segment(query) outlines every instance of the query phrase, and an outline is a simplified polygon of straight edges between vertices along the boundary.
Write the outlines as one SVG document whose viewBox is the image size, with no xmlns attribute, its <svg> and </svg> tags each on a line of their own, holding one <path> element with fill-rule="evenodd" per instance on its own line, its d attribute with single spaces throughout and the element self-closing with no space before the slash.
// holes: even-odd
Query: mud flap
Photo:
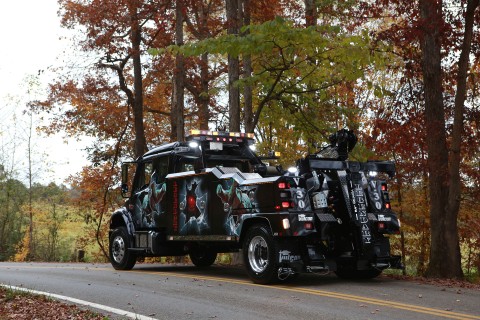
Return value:
<svg viewBox="0 0 480 320">
<path fill-rule="evenodd" d="M 313 245 L 303 245 L 297 241 L 289 241 L 281 239 L 285 241 L 279 241 L 279 265 L 284 273 L 293 271 L 294 273 L 311 272 L 323 272 L 333 270 L 335 269 L 335 264 L 331 261 L 327 260 L 324 255 L 321 247 Z"/>
<path fill-rule="evenodd" d="M 304 262 L 302 258 L 301 251 L 297 241 L 288 241 L 285 239 L 277 239 L 278 243 L 278 247 L 279 253 L 278 251 L 279 266 L 283 269 L 283 272 L 288 272 L 290 268 L 294 273 L 298 273 L 303 271 L 304 267 Z"/>
</svg>

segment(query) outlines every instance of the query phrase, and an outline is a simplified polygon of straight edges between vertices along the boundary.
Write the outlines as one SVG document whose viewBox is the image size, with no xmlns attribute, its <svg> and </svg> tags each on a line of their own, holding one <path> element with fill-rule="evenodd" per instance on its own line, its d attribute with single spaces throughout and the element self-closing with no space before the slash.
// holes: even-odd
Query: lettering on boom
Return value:
<svg viewBox="0 0 480 320">
<path fill-rule="evenodd" d="M 370 244 L 372 237 L 370 229 L 368 225 L 369 220 L 368 219 L 366 204 L 364 191 L 361 184 L 353 184 L 352 197 L 355 211 L 356 211 L 358 219 L 361 225 L 361 230 L 363 242 L 365 244 Z"/>
<path fill-rule="evenodd" d="M 178 196 L 178 185 L 176 180 L 174 180 L 173 183 L 173 230 L 175 233 L 178 232 L 178 217 L 179 213 Z"/>
</svg>

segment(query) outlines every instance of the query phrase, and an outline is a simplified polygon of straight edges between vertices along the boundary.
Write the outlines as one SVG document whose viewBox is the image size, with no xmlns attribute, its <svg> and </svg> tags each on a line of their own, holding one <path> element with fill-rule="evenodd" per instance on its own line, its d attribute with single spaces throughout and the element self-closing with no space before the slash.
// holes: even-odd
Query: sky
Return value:
<svg viewBox="0 0 480 320">
<path fill-rule="evenodd" d="M 0 48 L 0 146 L 5 150 L 12 150 L 12 143 L 15 139 L 15 152 L 9 151 L 9 159 L 4 155 L 0 157 L 0 161 L 15 163 L 20 179 L 24 178 L 26 170 L 25 153 L 28 148 L 26 143 L 22 142 L 28 132 L 29 117 L 23 113 L 28 100 L 45 97 L 47 85 L 54 75 L 45 73 L 39 77 L 40 83 L 35 94 L 28 94 L 25 81 L 28 77 L 37 76 L 39 70 L 46 70 L 50 67 L 59 65 L 70 49 L 68 37 L 68 32 L 60 27 L 60 20 L 57 15 L 58 7 L 57 0 L 16 0 L 3 2 L 0 12 L 0 38 L 2 43 Z M 37 166 L 37 182 L 44 184 L 51 182 L 62 183 L 70 175 L 79 172 L 83 166 L 87 164 L 83 150 L 88 143 L 72 139 L 66 140 L 61 133 L 48 138 L 33 131 L 35 135 L 32 140 L 33 152 L 36 156 Z M 33 117 L 33 123 L 40 123 L 41 114 Z"/>
</svg>

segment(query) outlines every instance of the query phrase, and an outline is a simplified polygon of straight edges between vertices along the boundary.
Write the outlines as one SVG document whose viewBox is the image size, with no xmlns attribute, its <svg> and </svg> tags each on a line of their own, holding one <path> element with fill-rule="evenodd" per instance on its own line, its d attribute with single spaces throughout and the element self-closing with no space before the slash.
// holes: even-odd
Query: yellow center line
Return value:
<svg viewBox="0 0 480 320">
<path fill-rule="evenodd" d="M 432 315 L 453 319 L 463 319 L 467 320 L 476 319 L 480 320 L 480 316 L 473 315 L 438 309 L 409 304 L 366 297 L 330 291 L 280 285 L 270 285 L 268 286 L 256 284 L 249 281 L 219 277 L 196 275 L 162 271 L 134 270 L 129 271 L 120 271 L 123 272 L 168 276 L 187 279 L 195 279 L 200 280 L 222 282 L 241 285 L 269 288 L 277 290 L 313 295 L 331 298 L 370 304 L 391 308 Z M 61 268 L 70 269 L 83 269 L 103 271 L 112 271 L 112 268 L 96 267 L 84 267 L 66 266 Z M 58 266 L 53 267 L 43 266 L 12 266 L 11 268 L 58 268 Z M 7 268 L 3 266 L 1 268 Z"/>
<path fill-rule="evenodd" d="M 290 291 L 299 292 L 321 296 L 366 303 L 388 307 L 421 313 L 429 314 L 444 317 L 455 319 L 480 319 L 480 316 L 477 316 L 460 313 L 444 310 L 397 302 L 393 301 L 382 300 L 373 298 L 340 293 L 329 291 L 317 290 L 305 288 L 295 288 L 280 286 L 281 289 Z"/>
<path fill-rule="evenodd" d="M 168 276 L 191 279 L 205 280 L 252 286 L 267 288 L 298 293 L 308 294 L 357 302 L 371 304 L 421 313 L 455 319 L 480 319 L 480 316 L 471 315 L 444 310 L 397 302 L 383 300 L 361 296 L 347 294 L 321 290 L 277 285 L 272 285 L 268 286 L 256 284 L 248 281 L 231 279 L 227 278 L 195 275 L 188 275 L 171 272 L 155 271 L 131 270 L 132 273 L 149 274 Z"/>
</svg>

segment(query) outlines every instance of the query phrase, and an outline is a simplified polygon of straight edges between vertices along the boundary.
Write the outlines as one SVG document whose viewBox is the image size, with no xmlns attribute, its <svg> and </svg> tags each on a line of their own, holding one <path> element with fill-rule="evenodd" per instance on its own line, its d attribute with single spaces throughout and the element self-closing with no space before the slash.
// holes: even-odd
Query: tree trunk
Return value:
<svg viewBox="0 0 480 320">
<path fill-rule="evenodd" d="M 209 69 L 208 71 L 209 63 L 209 58 L 208 53 L 203 53 L 201 56 L 200 74 L 201 82 L 200 105 L 199 106 L 199 125 L 201 130 L 208 130 L 209 128 L 208 123 L 210 118 L 209 113 L 210 94 L 209 93 Z M 201 9 L 199 14 L 201 26 L 199 28 L 200 32 L 200 36 L 202 40 L 209 37 L 208 32 L 208 10 Z"/>
<path fill-rule="evenodd" d="M 305 16 L 306 26 L 312 26 L 317 24 L 318 15 L 316 5 L 316 1 L 314 0 L 304 0 L 305 2 Z"/>
<path fill-rule="evenodd" d="M 395 181 L 395 186 L 398 192 L 397 197 L 399 208 L 398 214 L 398 218 L 402 221 L 404 217 L 403 204 L 403 200 L 402 187 L 401 189 L 402 183 L 398 174 Z M 400 234 L 400 242 L 401 258 L 403 263 L 405 264 L 406 258 L 406 252 L 405 237 L 403 229 L 401 229 Z M 406 275 L 406 268 L 403 268 L 402 273 L 404 275 Z M 394 152 L 394 159 L 398 158 L 396 157 Z"/>
<path fill-rule="evenodd" d="M 238 57 L 234 57 L 229 54 L 228 57 L 228 79 L 229 101 L 229 131 L 240 131 L 240 96 L 239 87 L 235 84 L 239 79 L 239 61 Z M 227 34 L 239 34 L 239 20 L 238 22 L 239 11 L 238 0 L 226 0 Z"/>
<path fill-rule="evenodd" d="M 439 26 L 443 25 L 442 7 L 441 2 L 426 0 L 420 0 L 420 14 L 424 24 L 423 33 L 420 44 L 422 51 L 422 68 L 424 84 L 426 138 L 428 153 L 429 186 L 431 231 L 431 242 L 430 261 L 426 275 L 433 277 L 448 277 L 457 275 L 456 266 L 458 257 L 456 253 L 458 244 L 449 235 L 456 224 L 452 225 L 447 216 L 446 211 L 449 184 L 448 163 L 448 153 L 446 141 L 445 122 L 445 115 L 442 93 L 441 44 L 441 37 L 439 33 Z"/>
<path fill-rule="evenodd" d="M 171 128 L 172 126 L 171 136 L 172 140 L 178 141 L 182 141 L 185 139 L 184 126 L 184 107 L 185 75 L 184 58 L 182 54 L 177 54 L 175 65 L 174 78 L 173 99 L 171 117 Z M 176 0 L 176 10 L 175 33 L 175 41 L 176 45 L 180 46 L 184 44 L 183 37 L 184 37 L 183 30 L 183 26 L 184 18 L 183 14 L 184 4 L 182 0 Z"/>
<path fill-rule="evenodd" d="M 143 82 L 142 75 L 141 52 L 140 47 L 141 41 L 141 29 L 139 24 L 138 9 L 139 3 L 135 1 L 129 4 L 129 7 L 131 19 L 131 33 L 132 57 L 134 73 L 134 92 L 133 111 L 134 117 L 135 139 L 135 156 L 138 157 L 142 156 L 147 149 L 144 129 L 143 112 Z"/>
<path fill-rule="evenodd" d="M 29 235 L 29 240 L 28 247 L 29 245 L 28 253 L 26 259 L 27 261 L 31 261 L 35 259 L 35 248 L 34 244 L 35 244 L 33 236 L 34 236 L 33 208 L 33 202 L 32 198 L 33 194 L 32 186 L 33 186 L 32 151 L 32 138 L 33 120 L 33 116 L 30 112 L 30 121 L 29 126 L 27 147 L 28 157 L 28 178 L 29 188 L 28 195 L 29 227 L 28 231 Z"/>
<path fill-rule="evenodd" d="M 246 84 L 244 88 L 244 120 L 245 132 L 253 133 L 255 128 L 253 125 L 253 90 L 252 85 Z M 243 58 L 243 78 L 247 79 L 251 77 L 253 71 L 251 59 L 251 55 L 244 55 Z M 250 6 L 250 0 L 243 0 L 242 3 L 243 21 L 243 25 L 246 26 L 250 25 L 251 21 Z M 246 33 L 241 35 L 246 35 Z"/>
<path fill-rule="evenodd" d="M 208 130 L 209 128 L 208 124 L 209 120 L 209 104 L 210 100 L 209 91 L 209 78 L 208 65 L 209 61 L 207 52 L 201 55 L 201 64 L 200 68 L 201 88 L 200 98 L 199 113 L 199 129 L 204 130 Z"/>
</svg>

